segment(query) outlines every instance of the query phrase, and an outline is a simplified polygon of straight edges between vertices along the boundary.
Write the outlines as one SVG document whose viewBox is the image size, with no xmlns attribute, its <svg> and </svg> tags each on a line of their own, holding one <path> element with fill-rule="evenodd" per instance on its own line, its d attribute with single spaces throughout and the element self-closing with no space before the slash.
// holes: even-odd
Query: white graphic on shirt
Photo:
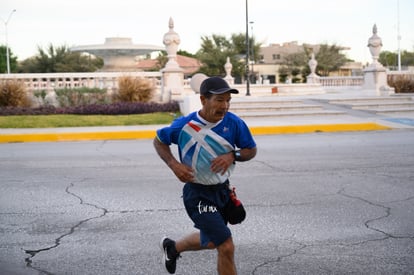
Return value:
<svg viewBox="0 0 414 275">
<path fill-rule="evenodd" d="M 224 182 L 229 178 L 234 168 L 234 164 L 231 165 L 224 174 L 211 172 L 211 161 L 218 156 L 234 150 L 234 148 L 227 140 L 210 129 L 211 125 L 205 125 L 199 122 L 193 121 L 189 121 L 182 129 L 179 136 L 178 143 L 181 149 L 182 155 L 182 162 L 192 167 L 195 172 L 195 178 L 194 182 L 205 185 L 213 185 Z"/>
</svg>

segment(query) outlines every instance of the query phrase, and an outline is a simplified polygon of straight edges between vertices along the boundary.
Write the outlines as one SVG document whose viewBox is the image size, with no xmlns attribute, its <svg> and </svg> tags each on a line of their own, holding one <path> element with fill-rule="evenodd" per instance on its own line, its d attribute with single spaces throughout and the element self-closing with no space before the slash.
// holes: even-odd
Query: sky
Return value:
<svg viewBox="0 0 414 275">
<path fill-rule="evenodd" d="M 324 43 L 352 48 L 344 52 L 348 58 L 364 63 L 372 61 L 367 45 L 372 33 L 373 25 L 377 24 L 378 34 L 382 38 L 383 50 L 397 52 L 399 47 L 402 50 L 414 51 L 414 0 L 297 0 L 293 1 L 261 0 L 116 0 L 0 0 L 0 45 L 6 45 L 6 31 L 5 22 L 11 13 L 15 9 L 7 24 L 8 44 L 13 53 L 20 61 L 38 53 L 38 46 L 45 49 L 51 44 L 56 47 L 65 45 L 69 47 L 96 44 L 103 44 L 107 37 L 130 37 L 134 44 L 146 44 L 163 46 L 163 36 L 169 31 L 168 22 L 171 17 L 174 22 L 174 29 L 182 39 L 178 48 L 194 54 L 201 46 L 201 37 L 217 34 L 230 38 L 232 34 L 246 33 L 246 1 L 248 1 L 248 23 L 249 34 L 254 36 L 255 40 L 265 45 L 296 41 L 300 44 L 305 43 L 315 44 Z M 398 33 L 402 39 L 398 48 Z"/>
</svg>

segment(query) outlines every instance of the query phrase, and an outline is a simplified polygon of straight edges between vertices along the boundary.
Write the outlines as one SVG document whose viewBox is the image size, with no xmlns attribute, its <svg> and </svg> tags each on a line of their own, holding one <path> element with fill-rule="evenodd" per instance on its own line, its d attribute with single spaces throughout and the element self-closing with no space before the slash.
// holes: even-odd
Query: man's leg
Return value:
<svg viewBox="0 0 414 275">
<path fill-rule="evenodd" d="M 219 275 L 237 275 L 234 259 L 234 252 L 235 248 L 231 237 L 217 247 L 218 254 L 218 258 L 217 267 Z M 202 247 L 200 243 L 200 233 L 198 232 L 189 234 L 182 239 L 176 242 L 176 249 L 178 253 L 186 251 L 195 251 L 205 249 L 212 249 L 216 247 L 211 241 L 207 247 Z"/>
<path fill-rule="evenodd" d="M 215 248 L 214 244 L 213 243 L 209 243 L 207 247 L 202 247 L 201 245 L 200 236 L 200 232 L 194 232 L 177 241 L 176 242 L 176 249 L 178 253 L 180 253 L 186 251 L 195 251 L 205 249 L 211 249 Z"/>
<path fill-rule="evenodd" d="M 233 242 L 231 237 L 217 247 L 218 255 L 217 267 L 219 275 L 235 275 L 237 274 L 235 265 L 234 260 L 234 252 L 235 250 Z"/>
</svg>

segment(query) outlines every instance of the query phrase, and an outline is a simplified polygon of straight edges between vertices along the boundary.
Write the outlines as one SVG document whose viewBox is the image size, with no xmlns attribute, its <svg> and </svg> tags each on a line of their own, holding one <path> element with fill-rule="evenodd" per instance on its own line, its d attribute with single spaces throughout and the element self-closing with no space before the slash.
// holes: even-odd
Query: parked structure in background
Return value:
<svg viewBox="0 0 414 275">
<path fill-rule="evenodd" d="M 257 80 L 263 83 L 279 83 L 278 76 L 280 67 L 286 63 L 286 59 L 289 55 L 303 53 L 305 48 L 314 53 L 318 53 L 320 46 L 319 44 L 304 44 L 300 45 L 297 41 L 293 41 L 280 44 L 271 44 L 267 46 L 261 46 L 259 54 L 259 60 L 254 65 L 254 71 L 252 72 L 256 77 Z M 348 62 L 339 69 L 338 72 L 332 74 L 332 76 L 362 76 L 363 64 L 360 62 Z M 351 48 L 343 47 L 340 50 L 348 50 Z"/>
<path fill-rule="evenodd" d="M 101 71 L 108 72 L 131 71 L 136 71 L 136 66 L 140 57 L 143 58 L 154 52 L 165 50 L 164 47 L 154 45 L 140 44 L 133 44 L 132 39 L 125 37 L 110 37 L 105 39 L 105 44 L 89 45 L 77 46 L 70 48 L 70 51 L 75 52 L 88 53 L 103 59 L 104 65 Z"/>
</svg>

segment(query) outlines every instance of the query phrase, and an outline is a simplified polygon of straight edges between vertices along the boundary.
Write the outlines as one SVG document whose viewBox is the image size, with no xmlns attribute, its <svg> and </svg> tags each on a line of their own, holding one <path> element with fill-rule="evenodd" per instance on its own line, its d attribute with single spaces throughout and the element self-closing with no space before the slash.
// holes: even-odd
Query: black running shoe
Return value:
<svg viewBox="0 0 414 275">
<path fill-rule="evenodd" d="M 174 274 L 176 270 L 176 262 L 180 255 L 176 250 L 175 245 L 175 241 L 172 240 L 166 237 L 163 237 L 160 242 L 160 246 L 163 252 L 163 259 L 165 262 L 165 266 L 167 270 L 170 274 Z"/>
</svg>

